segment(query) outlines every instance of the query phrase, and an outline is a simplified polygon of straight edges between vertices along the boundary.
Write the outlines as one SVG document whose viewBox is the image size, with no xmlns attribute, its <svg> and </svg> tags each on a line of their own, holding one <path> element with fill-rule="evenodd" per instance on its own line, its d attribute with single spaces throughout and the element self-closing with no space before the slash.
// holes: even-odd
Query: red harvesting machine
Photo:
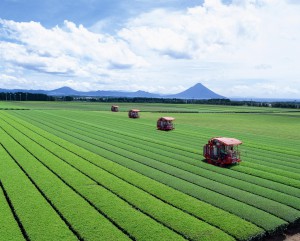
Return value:
<svg viewBox="0 0 300 241">
<path fill-rule="evenodd" d="M 119 110 L 119 106 L 115 105 L 112 105 L 111 107 L 111 111 L 114 112 L 118 112 Z"/>
<path fill-rule="evenodd" d="M 172 121 L 176 119 L 172 117 L 162 117 L 158 119 L 157 124 L 157 129 L 160 130 L 167 131 L 175 129 L 174 125 Z"/>
<path fill-rule="evenodd" d="M 204 145 L 203 150 L 203 155 L 206 159 L 207 162 L 215 165 L 224 166 L 234 164 L 240 162 L 240 153 L 238 150 L 238 145 L 242 144 L 243 143 L 239 140 L 234 138 L 218 137 L 214 137 L 214 138 L 209 139 L 208 144 Z"/>
<path fill-rule="evenodd" d="M 136 109 L 131 109 L 130 111 L 129 109 L 128 116 L 130 118 L 139 118 L 140 117 L 139 114 L 140 110 Z"/>
</svg>

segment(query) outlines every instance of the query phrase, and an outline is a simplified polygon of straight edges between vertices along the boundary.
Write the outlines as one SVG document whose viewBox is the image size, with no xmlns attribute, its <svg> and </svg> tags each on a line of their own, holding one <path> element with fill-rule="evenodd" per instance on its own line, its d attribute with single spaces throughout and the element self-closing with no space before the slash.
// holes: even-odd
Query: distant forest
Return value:
<svg viewBox="0 0 300 241">
<path fill-rule="evenodd" d="M 47 94 L 29 93 L 18 92 L 14 93 L 2 93 L 4 92 L 0 93 L 0 100 L 9 101 L 55 101 L 56 99 L 55 97 L 46 95 Z"/>
<path fill-rule="evenodd" d="M 284 108 L 300 108 L 300 102 L 269 102 L 247 101 L 233 101 L 229 99 L 187 99 L 165 98 L 156 98 L 134 97 L 91 97 L 57 96 L 49 96 L 45 94 L 31 93 L 18 92 L 14 93 L 5 93 L 1 92 L 0 95 L 0 101 L 74 101 L 97 102 L 103 102 L 112 103 L 116 102 L 139 103 L 159 103 L 182 104 L 205 104 L 218 105 L 241 106 L 269 107 Z"/>
</svg>

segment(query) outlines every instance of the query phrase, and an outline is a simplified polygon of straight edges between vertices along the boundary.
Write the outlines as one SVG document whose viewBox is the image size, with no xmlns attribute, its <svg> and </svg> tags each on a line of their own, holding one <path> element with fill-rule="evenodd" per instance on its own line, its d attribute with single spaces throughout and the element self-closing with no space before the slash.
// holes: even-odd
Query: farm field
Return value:
<svg viewBox="0 0 300 241">
<path fill-rule="evenodd" d="M 297 112 L 297 110 L 293 109 L 272 108 L 266 107 L 259 107 L 237 106 L 228 106 L 197 104 L 185 104 L 149 103 L 128 103 L 120 103 L 121 107 L 120 111 L 127 111 L 134 106 L 139 107 L 142 111 L 151 112 L 170 112 L 177 113 L 175 112 L 191 113 L 220 112 L 224 113 L 241 112 L 263 112 L 276 113 Z M 20 109 L 44 109 L 42 110 L 59 109 L 77 110 L 86 111 L 110 111 L 110 108 L 113 103 L 98 102 L 82 102 L 54 101 L 50 102 L 32 101 L 28 102 L 24 101 L 7 102 L 3 101 L 0 107 L 0 109 L 11 109 L 15 108 Z"/>
<path fill-rule="evenodd" d="M 287 109 L 201 105 L 119 103 L 121 111 L 116 113 L 109 112 L 111 103 L 53 102 L 0 102 L 0 240 L 185 240 L 260 240 L 283 232 L 288 226 L 299 225 L 300 217 L 300 134 L 300 113 L 295 110 Z M 240 148 L 242 163 L 228 168 L 217 167 L 203 162 L 202 147 L 210 138 L 216 136 L 233 137 L 244 141 Z M 175 131 L 165 132 L 156 130 L 156 120 L 162 116 L 175 116 Z M 142 111 L 140 119 L 129 119 L 126 111 L 135 107 Z"/>
</svg>

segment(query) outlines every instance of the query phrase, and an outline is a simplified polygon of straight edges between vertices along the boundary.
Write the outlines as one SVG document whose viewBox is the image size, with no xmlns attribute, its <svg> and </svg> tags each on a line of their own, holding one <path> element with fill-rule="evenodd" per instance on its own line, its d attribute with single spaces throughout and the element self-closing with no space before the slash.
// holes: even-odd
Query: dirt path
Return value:
<svg viewBox="0 0 300 241">
<path fill-rule="evenodd" d="M 300 233 L 297 233 L 297 234 L 289 236 L 284 240 L 288 241 L 300 241 Z"/>
<path fill-rule="evenodd" d="M 265 241 L 300 241 L 300 225 L 296 226 L 298 227 L 295 227 L 287 229 L 285 233 L 281 235 L 279 235 L 272 237 L 266 238 Z"/>
</svg>

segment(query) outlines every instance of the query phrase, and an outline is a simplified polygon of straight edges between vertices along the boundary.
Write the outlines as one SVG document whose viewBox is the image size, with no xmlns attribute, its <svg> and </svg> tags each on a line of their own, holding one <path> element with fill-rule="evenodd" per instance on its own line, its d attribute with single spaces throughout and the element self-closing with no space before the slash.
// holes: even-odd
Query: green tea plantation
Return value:
<svg viewBox="0 0 300 241">
<path fill-rule="evenodd" d="M 182 104 L 150 104 L 118 103 L 120 112 L 110 112 L 110 103 L 66 102 L 0 102 L 0 241 L 19 240 L 48 241 L 71 240 L 171 240 L 201 240 L 205 241 L 260 240 L 279 234 L 289 227 L 299 225 L 300 215 L 300 112 L 285 109 Z M 241 160 L 239 164 L 226 167 L 215 166 L 204 161 L 203 148 L 210 138 L 219 136 L 237 138 L 244 143 L 240 146 Z M 163 116 L 171 116 L 175 118 L 175 129 L 171 131 L 160 131 L 156 129 L 156 120 Z M 139 119 L 129 119 L 127 111 L 133 107 L 141 110 Z"/>
</svg>

